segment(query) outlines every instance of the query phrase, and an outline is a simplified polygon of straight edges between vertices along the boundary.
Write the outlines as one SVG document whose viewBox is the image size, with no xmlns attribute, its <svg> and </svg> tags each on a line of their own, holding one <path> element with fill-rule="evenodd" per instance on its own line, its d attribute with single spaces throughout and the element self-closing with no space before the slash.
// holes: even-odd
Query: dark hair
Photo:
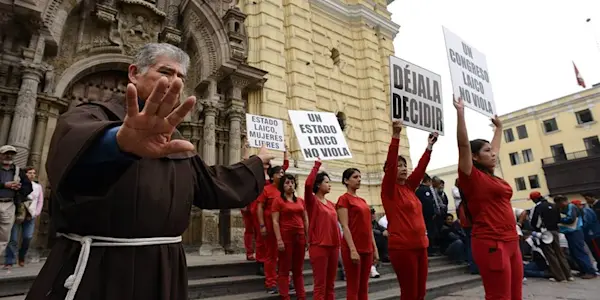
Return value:
<svg viewBox="0 0 600 300">
<path fill-rule="evenodd" d="M 481 150 L 486 144 L 490 144 L 490 142 L 486 140 L 482 139 L 476 139 L 471 141 L 470 142 L 471 153 L 473 155 L 471 156 L 478 155 Z M 490 175 L 494 175 L 494 171 L 493 169 L 491 170 L 481 164 L 473 159 L 472 163 L 474 167 L 481 171 Z"/>
<path fill-rule="evenodd" d="M 329 177 L 328 173 L 324 172 L 317 173 L 315 181 L 313 185 L 313 192 L 315 195 L 318 191 L 321 185 L 326 177 L 329 178 Z"/>
<path fill-rule="evenodd" d="M 554 197 L 554 201 L 555 203 L 568 201 L 568 198 L 566 196 L 560 195 L 558 195 Z"/>
<path fill-rule="evenodd" d="M 459 187 L 458 186 L 459 192 L 459 194 L 461 198 L 461 201 L 459 205 L 456 210 L 457 212 L 457 216 L 460 209 L 463 205 L 464 207 L 464 216 L 471 225 L 471 227 L 473 223 L 472 220 L 472 216 L 469 209 L 468 208 L 468 203 L 467 199 L 464 194 L 462 189 Z M 460 220 L 460 215 L 459 218 Z"/>
<path fill-rule="evenodd" d="M 583 197 L 588 197 L 595 198 L 595 195 L 593 193 L 589 192 L 586 192 L 581 194 Z"/>
<path fill-rule="evenodd" d="M 282 177 L 279 182 L 278 187 L 281 197 L 285 202 L 286 198 L 285 192 L 284 188 L 285 182 L 287 180 L 292 180 L 294 183 L 294 189 L 298 188 L 297 187 L 297 183 L 296 178 L 291 174 L 287 173 L 282 176 Z M 292 198 L 293 202 L 297 202 L 297 198 L 294 192 L 293 194 Z"/>
<path fill-rule="evenodd" d="M 432 180 L 430 176 L 429 176 L 426 172 L 423 177 L 422 182 L 428 182 Z"/>
<path fill-rule="evenodd" d="M 280 166 L 276 166 L 272 167 L 270 166 L 267 171 L 267 173 L 269 177 L 270 182 L 273 183 L 273 178 L 275 174 L 280 172 L 282 169 L 282 167 Z"/>
<path fill-rule="evenodd" d="M 445 181 L 444 180 L 440 180 L 440 183 L 445 185 Z"/>
<path fill-rule="evenodd" d="M 24 172 L 26 173 L 32 170 L 37 171 L 35 167 L 31 166 L 27 166 L 26 168 L 25 166 Z"/>
<path fill-rule="evenodd" d="M 445 218 L 452 217 L 454 220 L 454 215 L 453 215 L 449 213 L 447 213 L 444 218 L 447 219 Z"/>
<path fill-rule="evenodd" d="M 459 178 L 457 177 L 455 180 L 455 186 L 458 186 L 459 182 Z"/>
<path fill-rule="evenodd" d="M 405 158 L 403 156 L 399 155 L 398 156 L 398 162 L 404 162 L 404 163 L 406 166 L 407 162 Z M 387 159 L 384 163 L 383 168 L 384 172 L 387 166 Z"/>
<path fill-rule="evenodd" d="M 347 186 L 347 185 L 345 182 L 345 180 L 349 180 L 352 175 L 356 172 L 360 173 L 360 170 L 356 168 L 349 168 L 345 170 L 342 175 L 342 183 Z"/>
</svg>

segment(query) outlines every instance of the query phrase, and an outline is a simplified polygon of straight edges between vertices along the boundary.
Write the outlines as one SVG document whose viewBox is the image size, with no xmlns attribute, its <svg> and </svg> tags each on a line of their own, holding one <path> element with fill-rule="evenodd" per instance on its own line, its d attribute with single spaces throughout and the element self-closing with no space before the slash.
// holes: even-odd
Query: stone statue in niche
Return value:
<svg viewBox="0 0 600 300">
<path fill-rule="evenodd" d="M 128 55 L 133 55 L 137 49 L 145 44 L 159 41 L 158 40 L 158 35 L 160 31 L 162 22 L 150 10 L 143 7 L 132 7 L 123 9 L 123 11 L 119 16 L 119 32 L 123 43 L 122 45 L 124 53 Z"/>
<path fill-rule="evenodd" d="M 54 91 L 54 80 L 55 78 L 54 69 L 52 66 L 48 66 L 44 77 L 44 86 L 43 93 L 45 93 L 49 95 L 53 93 Z"/>
</svg>

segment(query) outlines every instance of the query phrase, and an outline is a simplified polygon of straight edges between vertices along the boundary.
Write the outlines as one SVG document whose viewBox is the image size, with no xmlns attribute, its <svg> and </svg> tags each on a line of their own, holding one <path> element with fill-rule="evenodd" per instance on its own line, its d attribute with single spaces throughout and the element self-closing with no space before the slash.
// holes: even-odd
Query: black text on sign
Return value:
<svg viewBox="0 0 600 300">
<path fill-rule="evenodd" d="M 352 157 L 344 136 L 341 130 L 337 119 L 333 113 L 301 111 L 288 111 L 304 157 L 307 160 L 315 160 L 320 157 L 322 160 L 343 159 Z"/>
<path fill-rule="evenodd" d="M 284 141 L 283 124 L 282 120 L 262 116 L 247 114 L 246 117 L 246 122 L 248 142 L 251 147 L 258 148 L 262 147 L 263 145 L 272 150 L 285 151 Z"/>
<path fill-rule="evenodd" d="M 430 132 L 436 132 L 443 136 L 444 133 L 444 125 L 443 102 L 441 91 L 441 78 L 439 75 L 396 57 L 391 56 L 390 61 L 391 107 L 392 120 L 402 120 L 404 125 Z"/>
</svg>

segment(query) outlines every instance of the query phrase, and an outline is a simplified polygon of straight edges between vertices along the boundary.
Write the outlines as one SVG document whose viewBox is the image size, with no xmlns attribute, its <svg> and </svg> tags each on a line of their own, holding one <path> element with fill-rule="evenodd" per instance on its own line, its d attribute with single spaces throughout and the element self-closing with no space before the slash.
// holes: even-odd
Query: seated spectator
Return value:
<svg viewBox="0 0 600 300">
<path fill-rule="evenodd" d="M 440 232 L 440 249 L 443 254 L 447 256 L 453 261 L 457 263 L 462 263 L 467 261 L 467 252 L 465 240 L 466 238 L 465 232 L 460 229 L 457 229 L 454 225 L 454 216 L 451 214 L 446 214 L 445 218 L 445 222 L 442 226 Z"/>
<path fill-rule="evenodd" d="M 528 262 L 524 261 L 524 277 L 541 278 L 546 278 L 553 279 L 549 271 L 548 262 L 545 257 L 544 253 L 540 247 L 542 245 L 540 240 L 531 236 L 525 239 L 525 248 L 530 248 L 527 250 L 531 250 L 532 255 L 532 259 Z"/>
<path fill-rule="evenodd" d="M 388 247 L 388 236 L 389 234 L 385 226 L 380 225 L 376 218 L 375 209 L 371 209 L 372 221 L 372 228 L 380 259 L 381 262 L 389 262 Z"/>
</svg>

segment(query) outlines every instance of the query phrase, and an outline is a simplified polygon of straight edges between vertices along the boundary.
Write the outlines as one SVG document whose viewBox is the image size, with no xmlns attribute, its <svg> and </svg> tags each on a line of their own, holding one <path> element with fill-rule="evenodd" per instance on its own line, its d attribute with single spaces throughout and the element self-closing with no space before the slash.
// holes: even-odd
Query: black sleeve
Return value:
<svg viewBox="0 0 600 300">
<path fill-rule="evenodd" d="M 541 206 L 542 205 L 537 206 L 539 207 L 534 207 L 533 212 L 531 218 L 530 224 L 532 228 L 533 231 L 539 232 L 540 230 L 540 229 L 537 225 L 539 221 L 540 216 L 540 212 L 542 208 L 538 206 Z"/>
</svg>

